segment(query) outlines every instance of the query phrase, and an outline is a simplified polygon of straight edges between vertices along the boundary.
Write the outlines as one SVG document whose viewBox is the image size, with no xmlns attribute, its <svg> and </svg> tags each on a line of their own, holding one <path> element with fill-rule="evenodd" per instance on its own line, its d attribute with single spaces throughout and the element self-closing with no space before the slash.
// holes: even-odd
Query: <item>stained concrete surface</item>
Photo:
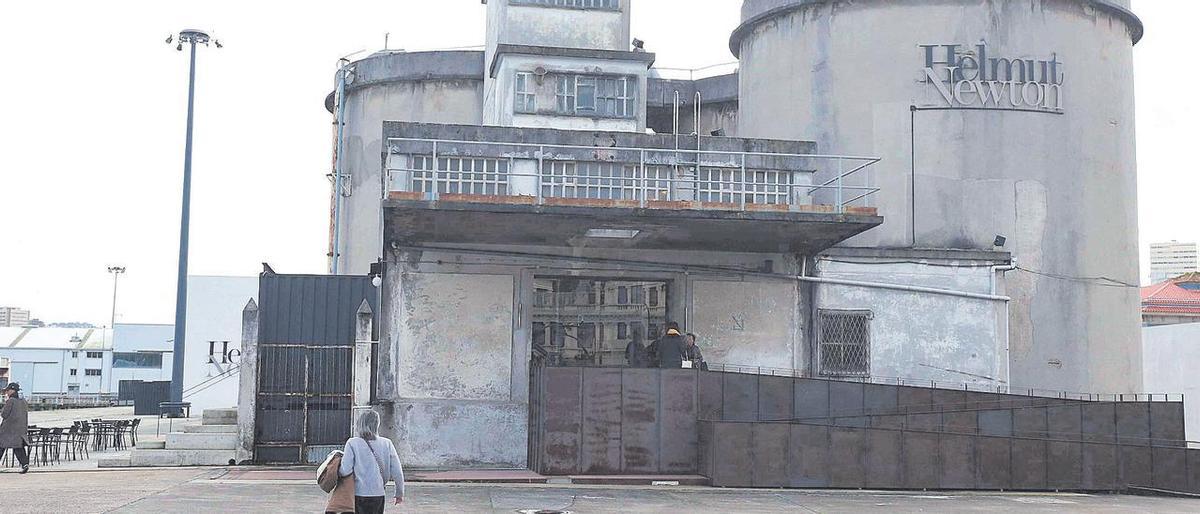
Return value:
<svg viewBox="0 0 1200 514">
<path fill-rule="evenodd" d="M 528 509 L 559 509 L 577 513 L 606 512 L 917 512 L 1009 511 L 1019 509 L 1025 512 L 1194 512 L 1200 509 L 1200 500 L 1116 495 L 846 491 L 827 490 L 816 491 L 674 487 L 564 486 L 494 484 L 409 484 L 404 506 L 388 506 L 388 512 L 479 512 L 510 513 Z M 324 506 L 325 496 L 310 480 L 232 480 L 224 468 L 188 469 L 119 470 L 80 472 L 37 471 L 21 476 L 10 470 L 0 472 L 0 508 L 7 513 L 45 512 L 194 513 L 238 511 L 245 512 L 317 512 Z"/>
</svg>

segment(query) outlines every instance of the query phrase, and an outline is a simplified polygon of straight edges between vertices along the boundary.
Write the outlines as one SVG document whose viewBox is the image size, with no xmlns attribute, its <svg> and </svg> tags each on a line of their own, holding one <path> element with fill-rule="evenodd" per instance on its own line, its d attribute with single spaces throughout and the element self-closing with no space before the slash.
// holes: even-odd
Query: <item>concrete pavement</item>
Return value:
<svg viewBox="0 0 1200 514">
<path fill-rule="evenodd" d="M 644 512 L 822 512 L 995 512 L 1019 510 L 1025 513 L 1048 512 L 1126 512 L 1187 513 L 1200 511 L 1200 500 L 1116 495 L 843 491 L 721 489 L 698 487 L 559 486 L 551 485 L 409 483 L 406 502 L 402 507 L 389 506 L 388 512 L 479 512 L 510 513 L 536 509 L 563 510 L 577 513 Z M 38 470 L 22 476 L 10 470 L 0 473 L 0 510 L 6 513 L 47 512 L 91 513 L 95 512 L 144 513 L 183 512 L 193 514 L 212 512 L 320 512 L 326 497 L 311 481 L 229 479 L 238 475 L 223 468 L 188 468 L 184 469 L 138 469 L 87 471 Z"/>
</svg>

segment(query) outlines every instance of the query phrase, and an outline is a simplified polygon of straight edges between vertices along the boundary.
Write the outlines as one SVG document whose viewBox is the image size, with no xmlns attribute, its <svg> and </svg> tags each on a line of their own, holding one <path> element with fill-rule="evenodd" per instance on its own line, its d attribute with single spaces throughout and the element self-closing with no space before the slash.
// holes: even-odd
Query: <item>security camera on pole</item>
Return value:
<svg viewBox="0 0 1200 514">
<path fill-rule="evenodd" d="M 177 404 L 183 402 L 183 385 L 185 345 L 185 323 L 187 287 L 188 239 L 189 224 L 194 97 L 196 69 L 196 53 L 197 45 L 208 46 L 211 40 L 218 48 L 223 47 L 219 41 L 212 40 L 208 34 L 202 31 L 189 29 L 168 37 L 165 42 L 169 44 L 174 40 L 178 40 L 176 50 L 182 51 L 184 44 L 190 45 L 190 68 L 188 88 L 187 121 L 184 166 L 181 225 L 177 285 L 177 296 L 174 327 L 173 366 L 170 394 L 170 403 Z M 177 409 L 171 415 L 178 415 Z"/>
</svg>

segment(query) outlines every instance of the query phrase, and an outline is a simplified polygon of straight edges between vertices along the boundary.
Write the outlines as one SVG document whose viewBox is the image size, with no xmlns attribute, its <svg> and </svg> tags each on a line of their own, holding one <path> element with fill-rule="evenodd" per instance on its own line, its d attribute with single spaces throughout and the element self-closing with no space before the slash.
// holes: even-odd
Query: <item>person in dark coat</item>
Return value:
<svg viewBox="0 0 1200 514">
<path fill-rule="evenodd" d="M 640 332 L 634 331 L 632 337 L 625 350 L 628 366 L 638 368 L 649 367 L 648 353 L 647 349 L 643 343 L 643 338 Z"/>
<path fill-rule="evenodd" d="M 698 337 L 692 333 L 687 333 L 685 337 L 684 360 L 691 361 L 693 368 L 707 371 L 708 367 L 703 357 L 700 349 L 696 342 Z"/>
<path fill-rule="evenodd" d="M 19 396 L 20 386 L 16 383 L 10 383 L 0 392 L 6 398 L 0 412 L 0 458 L 2 460 L 7 449 L 11 448 L 21 467 L 21 474 L 28 472 L 29 466 L 28 454 L 26 448 L 28 444 L 28 404 Z"/>
<path fill-rule="evenodd" d="M 682 365 L 685 342 L 677 323 L 668 321 L 666 334 L 656 342 L 657 350 L 657 364 L 661 368 L 681 369 Z"/>
</svg>

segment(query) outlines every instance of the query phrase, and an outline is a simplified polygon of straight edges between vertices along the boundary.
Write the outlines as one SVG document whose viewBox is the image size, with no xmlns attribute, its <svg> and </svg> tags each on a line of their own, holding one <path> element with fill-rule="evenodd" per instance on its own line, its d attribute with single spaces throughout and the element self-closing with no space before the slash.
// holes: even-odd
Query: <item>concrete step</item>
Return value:
<svg viewBox="0 0 1200 514">
<path fill-rule="evenodd" d="M 187 425 L 180 427 L 180 431 L 187 433 L 238 433 L 239 431 L 237 425 Z"/>
<path fill-rule="evenodd" d="M 166 440 L 139 440 L 136 445 L 136 448 L 145 449 L 166 449 Z"/>
<path fill-rule="evenodd" d="M 116 468 L 131 467 L 131 458 L 127 455 L 122 457 L 103 458 L 97 460 L 97 468 Z"/>
<path fill-rule="evenodd" d="M 227 409 L 207 409 L 203 411 L 201 421 L 203 425 L 237 425 L 237 409 L 233 408 Z"/>
<path fill-rule="evenodd" d="M 238 434 L 225 432 L 211 433 L 192 433 L 181 432 L 167 434 L 165 448 L 172 450 L 219 450 L 236 449 L 238 445 Z"/>
<path fill-rule="evenodd" d="M 214 450 L 194 449 L 184 450 L 160 449 L 146 450 L 135 448 L 130 455 L 130 465 L 136 467 L 166 467 L 189 466 L 222 466 L 229 465 L 230 461 L 236 459 L 236 450 L 231 449 L 225 450 Z"/>
</svg>

